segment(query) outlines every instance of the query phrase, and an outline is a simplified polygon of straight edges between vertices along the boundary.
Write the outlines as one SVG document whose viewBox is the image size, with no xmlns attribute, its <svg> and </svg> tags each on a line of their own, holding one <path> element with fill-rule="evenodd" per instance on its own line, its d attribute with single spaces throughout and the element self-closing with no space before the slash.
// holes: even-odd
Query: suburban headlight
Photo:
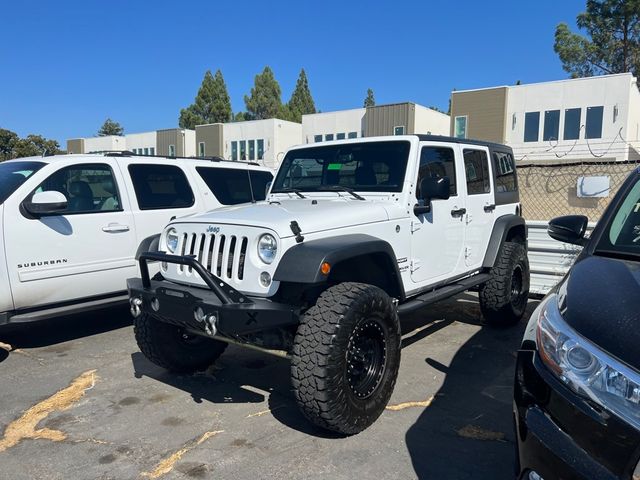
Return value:
<svg viewBox="0 0 640 480">
<path fill-rule="evenodd" d="M 578 394 L 587 397 L 640 430 L 640 374 L 609 355 L 569 327 L 564 320 L 559 309 L 557 294 L 546 298 L 538 312 L 536 337 L 538 349 L 543 362 L 570 388 Z"/>
<path fill-rule="evenodd" d="M 169 253 L 173 253 L 177 250 L 179 238 L 178 234 L 175 228 L 171 228 L 167 231 L 166 238 L 166 243 L 167 249 Z"/>
<path fill-rule="evenodd" d="M 264 234 L 259 238 L 258 245 L 258 254 L 260 258 L 264 263 L 271 264 L 275 258 L 277 251 L 277 242 L 274 236 L 270 234 Z"/>
</svg>

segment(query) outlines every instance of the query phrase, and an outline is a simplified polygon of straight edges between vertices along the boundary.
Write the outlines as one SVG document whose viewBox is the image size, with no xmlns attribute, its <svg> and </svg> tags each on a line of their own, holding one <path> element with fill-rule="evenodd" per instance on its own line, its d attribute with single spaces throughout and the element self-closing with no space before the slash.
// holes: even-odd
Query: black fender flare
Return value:
<svg viewBox="0 0 640 480">
<path fill-rule="evenodd" d="M 402 299 L 405 297 L 403 285 L 395 252 L 388 242 L 366 234 L 349 234 L 340 236 L 308 241 L 296 245 L 285 252 L 277 267 L 273 278 L 276 281 L 309 284 L 320 284 L 327 281 L 331 274 L 326 275 L 321 272 L 321 265 L 326 262 L 333 267 L 343 261 L 358 257 L 376 254 L 384 256 L 388 263 L 390 279 Z"/>
<path fill-rule="evenodd" d="M 155 234 L 144 239 L 140 244 L 137 250 L 135 257 L 136 260 L 139 260 L 140 255 L 147 252 L 155 252 L 159 251 L 159 243 L 161 234 Z"/>
<path fill-rule="evenodd" d="M 513 214 L 508 214 L 500 217 L 495 221 L 490 239 L 487 248 L 483 262 L 483 267 L 488 268 L 492 268 L 494 265 L 502 245 L 506 242 L 510 232 L 515 228 L 524 230 L 524 242 L 525 250 L 527 247 L 527 227 L 523 217 Z"/>
</svg>

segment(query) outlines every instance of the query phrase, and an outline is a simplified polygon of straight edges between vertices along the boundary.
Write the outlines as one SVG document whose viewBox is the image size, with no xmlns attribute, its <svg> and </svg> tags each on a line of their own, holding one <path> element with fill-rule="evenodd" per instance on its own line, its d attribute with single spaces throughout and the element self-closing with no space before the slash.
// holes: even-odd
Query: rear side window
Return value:
<svg viewBox="0 0 640 480">
<path fill-rule="evenodd" d="M 495 190 L 499 193 L 517 191 L 517 183 L 514 162 L 512 154 L 503 152 L 493 152 L 493 163 L 495 179 Z"/>
<path fill-rule="evenodd" d="M 423 147 L 421 151 L 419 170 L 416 195 L 418 199 L 422 198 L 420 190 L 420 184 L 423 178 L 427 177 L 440 178 L 447 176 L 450 181 L 450 196 L 457 196 L 455 162 L 455 155 L 453 149 L 445 147 L 437 147 Z"/>
<path fill-rule="evenodd" d="M 35 193 L 45 191 L 57 191 L 65 195 L 67 199 L 67 209 L 59 213 L 63 215 L 85 213 L 94 213 L 116 211 L 121 211 L 122 207 L 116 182 L 111 168 L 104 164 L 81 164 L 63 168 L 55 172 L 36 188 Z"/>
<path fill-rule="evenodd" d="M 133 164 L 128 167 L 133 183 L 138 205 L 141 210 L 185 208 L 191 207 L 194 203 L 194 194 L 184 173 L 179 167 L 168 165 L 153 165 Z"/>
<path fill-rule="evenodd" d="M 221 204 L 226 205 L 232 205 L 251 202 L 253 200 L 259 201 L 266 199 L 266 188 L 268 183 L 272 181 L 273 177 L 270 172 L 239 169 L 202 167 L 197 167 L 196 170 Z M 253 190 L 253 198 L 251 193 Z"/>
<path fill-rule="evenodd" d="M 465 170 L 467 185 L 467 192 L 469 195 L 490 193 L 490 179 L 487 155 L 485 151 L 481 150 L 463 149 Z"/>
</svg>

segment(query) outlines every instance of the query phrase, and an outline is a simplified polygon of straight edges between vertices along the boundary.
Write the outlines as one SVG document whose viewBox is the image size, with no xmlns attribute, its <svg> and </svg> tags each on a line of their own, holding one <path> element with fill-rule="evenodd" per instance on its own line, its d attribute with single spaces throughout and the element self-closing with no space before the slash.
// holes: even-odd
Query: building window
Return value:
<svg viewBox="0 0 640 480">
<path fill-rule="evenodd" d="M 325 136 L 325 140 L 327 141 L 331 141 L 334 140 L 334 135 L 332 134 L 326 134 Z"/>
<path fill-rule="evenodd" d="M 249 160 L 255 160 L 256 158 L 256 141 L 254 140 L 248 140 L 247 143 L 249 143 Z"/>
<path fill-rule="evenodd" d="M 524 138 L 524 142 L 539 142 L 539 132 L 540 116 L 540 112 L 526 112 L 525 115 L 525 123 Z"/>
<path fill-rule="evenodd" d="M 597 106 L 595 107 L 587 107 L 586 123 L 585 138 L 589 139 L 593 139 L 602 138 L 603 114 L 604 106 Z"/>
<path fill-rule="evenodd" d="M 560 110 L 553 110 L 551 111 L 545 111 L 543 137 L 543 141 L 557 141 L 559 137 Z"/>
<path fill-rule="evenodd" d="M 564 133 L 563 138 L 566 140 L 578 140 L 580 137 L 580 117 L 582 113 L 582 108 L 567 108 L 564 112 Z"/>
<path fill-rule="evenodd" d="M 240 146 L 240 160 L 247 160 L 246 149 L 246 142 L 247 141 L 243 140 L 239 142 Z"/>
<path fill-rule="evenodd" d="M 323 136 L 321 135 L 314 135 L 314 142 L 319 143 L 317 142 L 322 142 L 323 140 Z"/>
<path fill-rule="evenodd" d="M 144 155 L 148 155 L 149 154 L 149 150 L 148 147 L 146 148 L 144 148 Z"/>
<path fill-rule="evenodd" d="M 175 150 L 175 145 L 169 145 L 169 155 L 170 157 L 174 157 L 176 155 Z"/>
<path fill-rule="evenodd" d="M 405 127 L 403 126 L 395 126 L 393 129 L 393 134 L 396 135 L 404 135 L 405 133 Z"/>
<path fill-rule="evenodd" d="M 233 161 L 237 161 L 238 159 L 238 142 L 236 141 L 232 141 L 231 144 L 231 149 L 232 151 L 231 158 Z"/>
<path fill-rule="evenodd" d="M 205 155 L 205 143 L 203 142 L 199 142 L 198 147 L 198 154 L 200 157 L 204 157 Z"/>
<path fill-rule="evenodd" d="M 257 142 L 257 159 L 259 160 L 263 160 L 264 158 L 264 140 L 262 139 L 258 139 Z"/>
<path fill-rule="evenodd" d="M 150 147 L 150 155 L 155 156 L 155 147 Z"/>
<path fill-rule="evenodd" d="M 346 134 L 344 133 L 339 133 L 336 135 L 336 139 L 339 140 L 344 140 L 346 138 Z"/>
<path fill-rule="evenodd" d="M 348 134 L 348 138 L 350 139 L 357 138 L 357 132 L 349 132 Z"/>
<path fill-rule="evenodd" d="M 456 116 L 454 122 L 454 138 L 467 138 L 467 132 L 466 134 L 467 126 L 467 116 Z"/>
</svg>

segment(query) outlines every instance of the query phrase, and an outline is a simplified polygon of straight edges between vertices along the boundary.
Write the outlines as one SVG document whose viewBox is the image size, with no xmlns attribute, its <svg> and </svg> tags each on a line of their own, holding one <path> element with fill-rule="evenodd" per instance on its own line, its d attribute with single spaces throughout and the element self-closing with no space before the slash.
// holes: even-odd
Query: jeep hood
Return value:
<svg viewBox="0 0 640 480">
<path fill-rule="evenodd" d="M 329 200 L 319 199 L 289 199 L 270 203 L 265 201 L 256 203 L 221 208 L 204 214 L 200 214 L 176 220 L 173 224 L 186 223 L 205 223 L 215 225 L 230 224 L 269 228 L 275 231 L 281 238 L 293 236 L 290 226 L 291 221 L 296 221 L 300 227 L 303 235 L 326 230 L 360 225 L 388 220 L 389 216 L 387 211 L 381 204 L 369 201 L 363 201 L 344 199 Z"/>
</svg>

